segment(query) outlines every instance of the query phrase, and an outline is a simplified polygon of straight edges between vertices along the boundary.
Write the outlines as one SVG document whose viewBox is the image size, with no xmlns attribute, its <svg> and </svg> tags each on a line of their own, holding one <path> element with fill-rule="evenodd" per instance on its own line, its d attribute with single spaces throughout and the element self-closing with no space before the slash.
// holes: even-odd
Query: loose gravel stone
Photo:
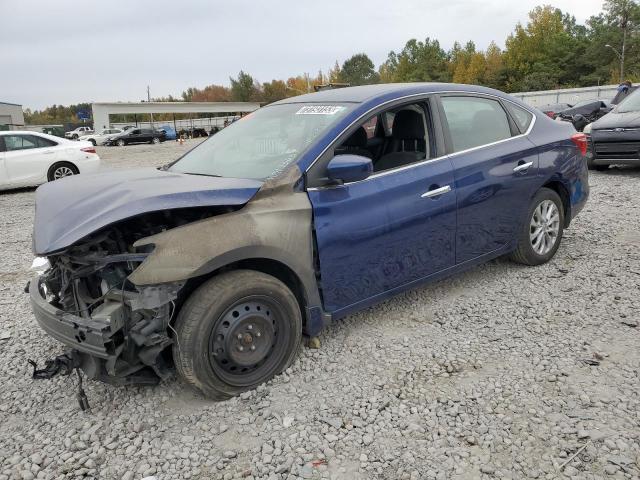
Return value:
<svg viewBox="0 0 640 480">
<path fill-rule="evenodd" d="M 330 325 L 320 336 L 320 349 L 304 348 L 292 366 L 271 382 L 241 397 L 218 403 L 208 401 L 175 378 L 154 387 L 116 387 L 89 380 L 84 385 L 92 410 L 81 413 L 76 400 L 76 378 L 60 376 L 48 381 L 32 381 L 28 358 L 41 362 L 65 350 L 37 326 L 23 288 L 30 276 L 34 190 L 0 192 L 0 419 L 0 480 L 27 478 L 95 478 L 137 480 L 148 474 L 159 478 L 284 480 L 301 478 L 342 480 L 353 479 L 554 479 L 563 476 L 587 480 L 635 478 L 640 462 L 638 415 L 640 408 L 640 328 L 634 328 L 640 318 L 640 168 L 616 168 L 591 174 L 591 199 L 568 231 L 554 260 L 534 269 L 498 259 L 466 273 L 410 292 Z M 106 167 L 159 166 L 175 158 L 196 144 L 180 145 L 170 141 L 158 146 L 97 147 Z M 561 472 L 557 470 L 584 445 L 588 444 Z M 598 366 L 584 363 L 585 358 L 597 360 Z"/>
</svg>

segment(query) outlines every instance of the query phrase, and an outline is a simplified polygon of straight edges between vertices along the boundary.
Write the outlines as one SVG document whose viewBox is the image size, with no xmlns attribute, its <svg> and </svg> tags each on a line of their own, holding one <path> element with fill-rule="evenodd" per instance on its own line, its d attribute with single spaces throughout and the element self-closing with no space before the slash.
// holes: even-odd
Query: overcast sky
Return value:
<svg viewBox="0 0 640 480">
<path fill-rule="evenodd" d="M 483 50 L 493 39 L 501 46 L 518 21 L 526 22 L 528 12 L 538 4 L 549 3 L 575 15 L 580 23 L 601 10 L 602 0 L 202 0 L 101 0 L 0 0 L 0 100 L 21 104 L 26 108 L 41 108 L 53 104 L 68 104 L 86 101 L 136 101 L 146 98 L 146 85 L 150 84 L 152 96 L 177 95 L 190 86 L 202 87 L 212 83 L 228 85 L 230 77 L 243 69 L 262 82 L 308 72 L 326 71 L 337 60 L 341 63 L 354 53 L 366 52 L 378 66 L 391 50 L 400 51 L 408 38 L 437 38 L 446 50 L 456 41 L 472 40 Z"/>
</svg>

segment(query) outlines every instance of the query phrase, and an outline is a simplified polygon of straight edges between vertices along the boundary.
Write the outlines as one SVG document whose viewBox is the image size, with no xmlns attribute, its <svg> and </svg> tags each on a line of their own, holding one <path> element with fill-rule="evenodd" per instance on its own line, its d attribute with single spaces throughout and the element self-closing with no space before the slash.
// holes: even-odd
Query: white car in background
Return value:
<svg viewBox="0 0 640 480">
<path fill-rule="evenodd" d="M 108 128 L 92 134 L 79 137 L 79 141 L 88 141 L 94 145 L 101 145 L 109 138 L 119 134 L 123 132 L 123 130 L 119 128 Z"/>
<path fill-rule="evenodd" d="M 93 133 L 93 129 L 89 128 L 91 127 L 81 126 L 83 127 L 78 127 L 74 130 L 65 133 L 65 138 L 70 139 L 77 140 L 80 136 L 87 135 Z"/>
<path fill-rule="evenodd" d="M 91 143 L 83 141 L 72 141 L 46 134 L 29 131 L 0 131 L 0 190 L 38 185 L 46 182 L 81 173 L 92 173 L 98 171 L 100 167 L 100 159 Z"/>
</svg>

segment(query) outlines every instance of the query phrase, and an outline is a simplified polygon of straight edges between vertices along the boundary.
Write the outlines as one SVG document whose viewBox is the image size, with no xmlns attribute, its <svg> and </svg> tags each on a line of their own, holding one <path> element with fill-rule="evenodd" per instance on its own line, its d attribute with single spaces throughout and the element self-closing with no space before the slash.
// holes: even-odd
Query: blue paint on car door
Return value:
<svg viewBox="0 0 640 480">
<path fill-rule="evenodd" d="M 523 133 L 534 119 L 532 114 L 515 105 L 510 106 L 519 116 L 511 117 L 496 97 L 465 95 L 441 96 L 442 120 L 452 153 L 450 157 L 453 167 L 458 201 L 456 247 L 456 263 L 460 264 L 472 260 L 500 249 L 515 241 L 531 199 L 539 181 L 537 175 L 539 164 L 537 147 Z"/>
<path fill-rule="evenodd" d="M 539 183 L 537 176 L 538 164 L 538 155 L 536 147 L 525 137 L 517 137 L 504 142 L 464 153 L 454 154 L 451 158 L 455 174 L 455 186 L 458 198 L 456 252 L 456 263 L 463 263 L 503 247 L 510 242 L 514 241 L 527 211 L 531 198 Z M 513 170 L 530 163 L 529 167 L 520 171 Z"/>
<path fill-rule="evenodd" d="M 357 305 L 453 266 L 455 261 L 456 197 L 452 167 L 447 157 L 376 175 L 363 181 L 338 186 L 308 190 L 309 197 L 312 204 L 321 278 L 321 287 L 325 311 L 343 314 L 355 309 Z M 434 197 L 423 197 L 427 191 L 448 186 L 453 190 Z"/>
</svg>

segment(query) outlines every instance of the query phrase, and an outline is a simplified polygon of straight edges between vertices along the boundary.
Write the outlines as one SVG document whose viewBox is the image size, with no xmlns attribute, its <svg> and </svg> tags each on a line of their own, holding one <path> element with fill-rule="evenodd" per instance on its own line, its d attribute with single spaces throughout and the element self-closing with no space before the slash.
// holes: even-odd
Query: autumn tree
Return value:
<svg viewBox="0 0 640 480">
<path fill-rule="evenodd" d="M 580 54 L 584 47 L 584 38 L 575 27 L 575 19 L 563 15 L 560 10 L 550 6 L 537 7 L 529 13 L 529 21 L 525 27 L 521 24 L 516 25 L 515 32 L 507 37 L 504 58 L 507 77 L 506 87 L 510 90 L 540 90 L 551 89 L 563 84 L 568 85 L 575 84 L 580 75 L 574 60 L 580 58 Z"/>
<path fill-rule="evenodd" d="M 340 75 L 341 71 L 340 66 L 337 59 L 333 68 L 329 69 L 328 76 L 328 81 L 331 83 L 338 83 L 340 80 Z"/>
<path fill-rule="evenodd" d="M 266 104 L 270 103 L 286 98 L 290 96 L 285 82 L 281 80 L 273 80 L 270 82 L 266 82 L 262 84 L 262 99 Z"/>
</svg>

